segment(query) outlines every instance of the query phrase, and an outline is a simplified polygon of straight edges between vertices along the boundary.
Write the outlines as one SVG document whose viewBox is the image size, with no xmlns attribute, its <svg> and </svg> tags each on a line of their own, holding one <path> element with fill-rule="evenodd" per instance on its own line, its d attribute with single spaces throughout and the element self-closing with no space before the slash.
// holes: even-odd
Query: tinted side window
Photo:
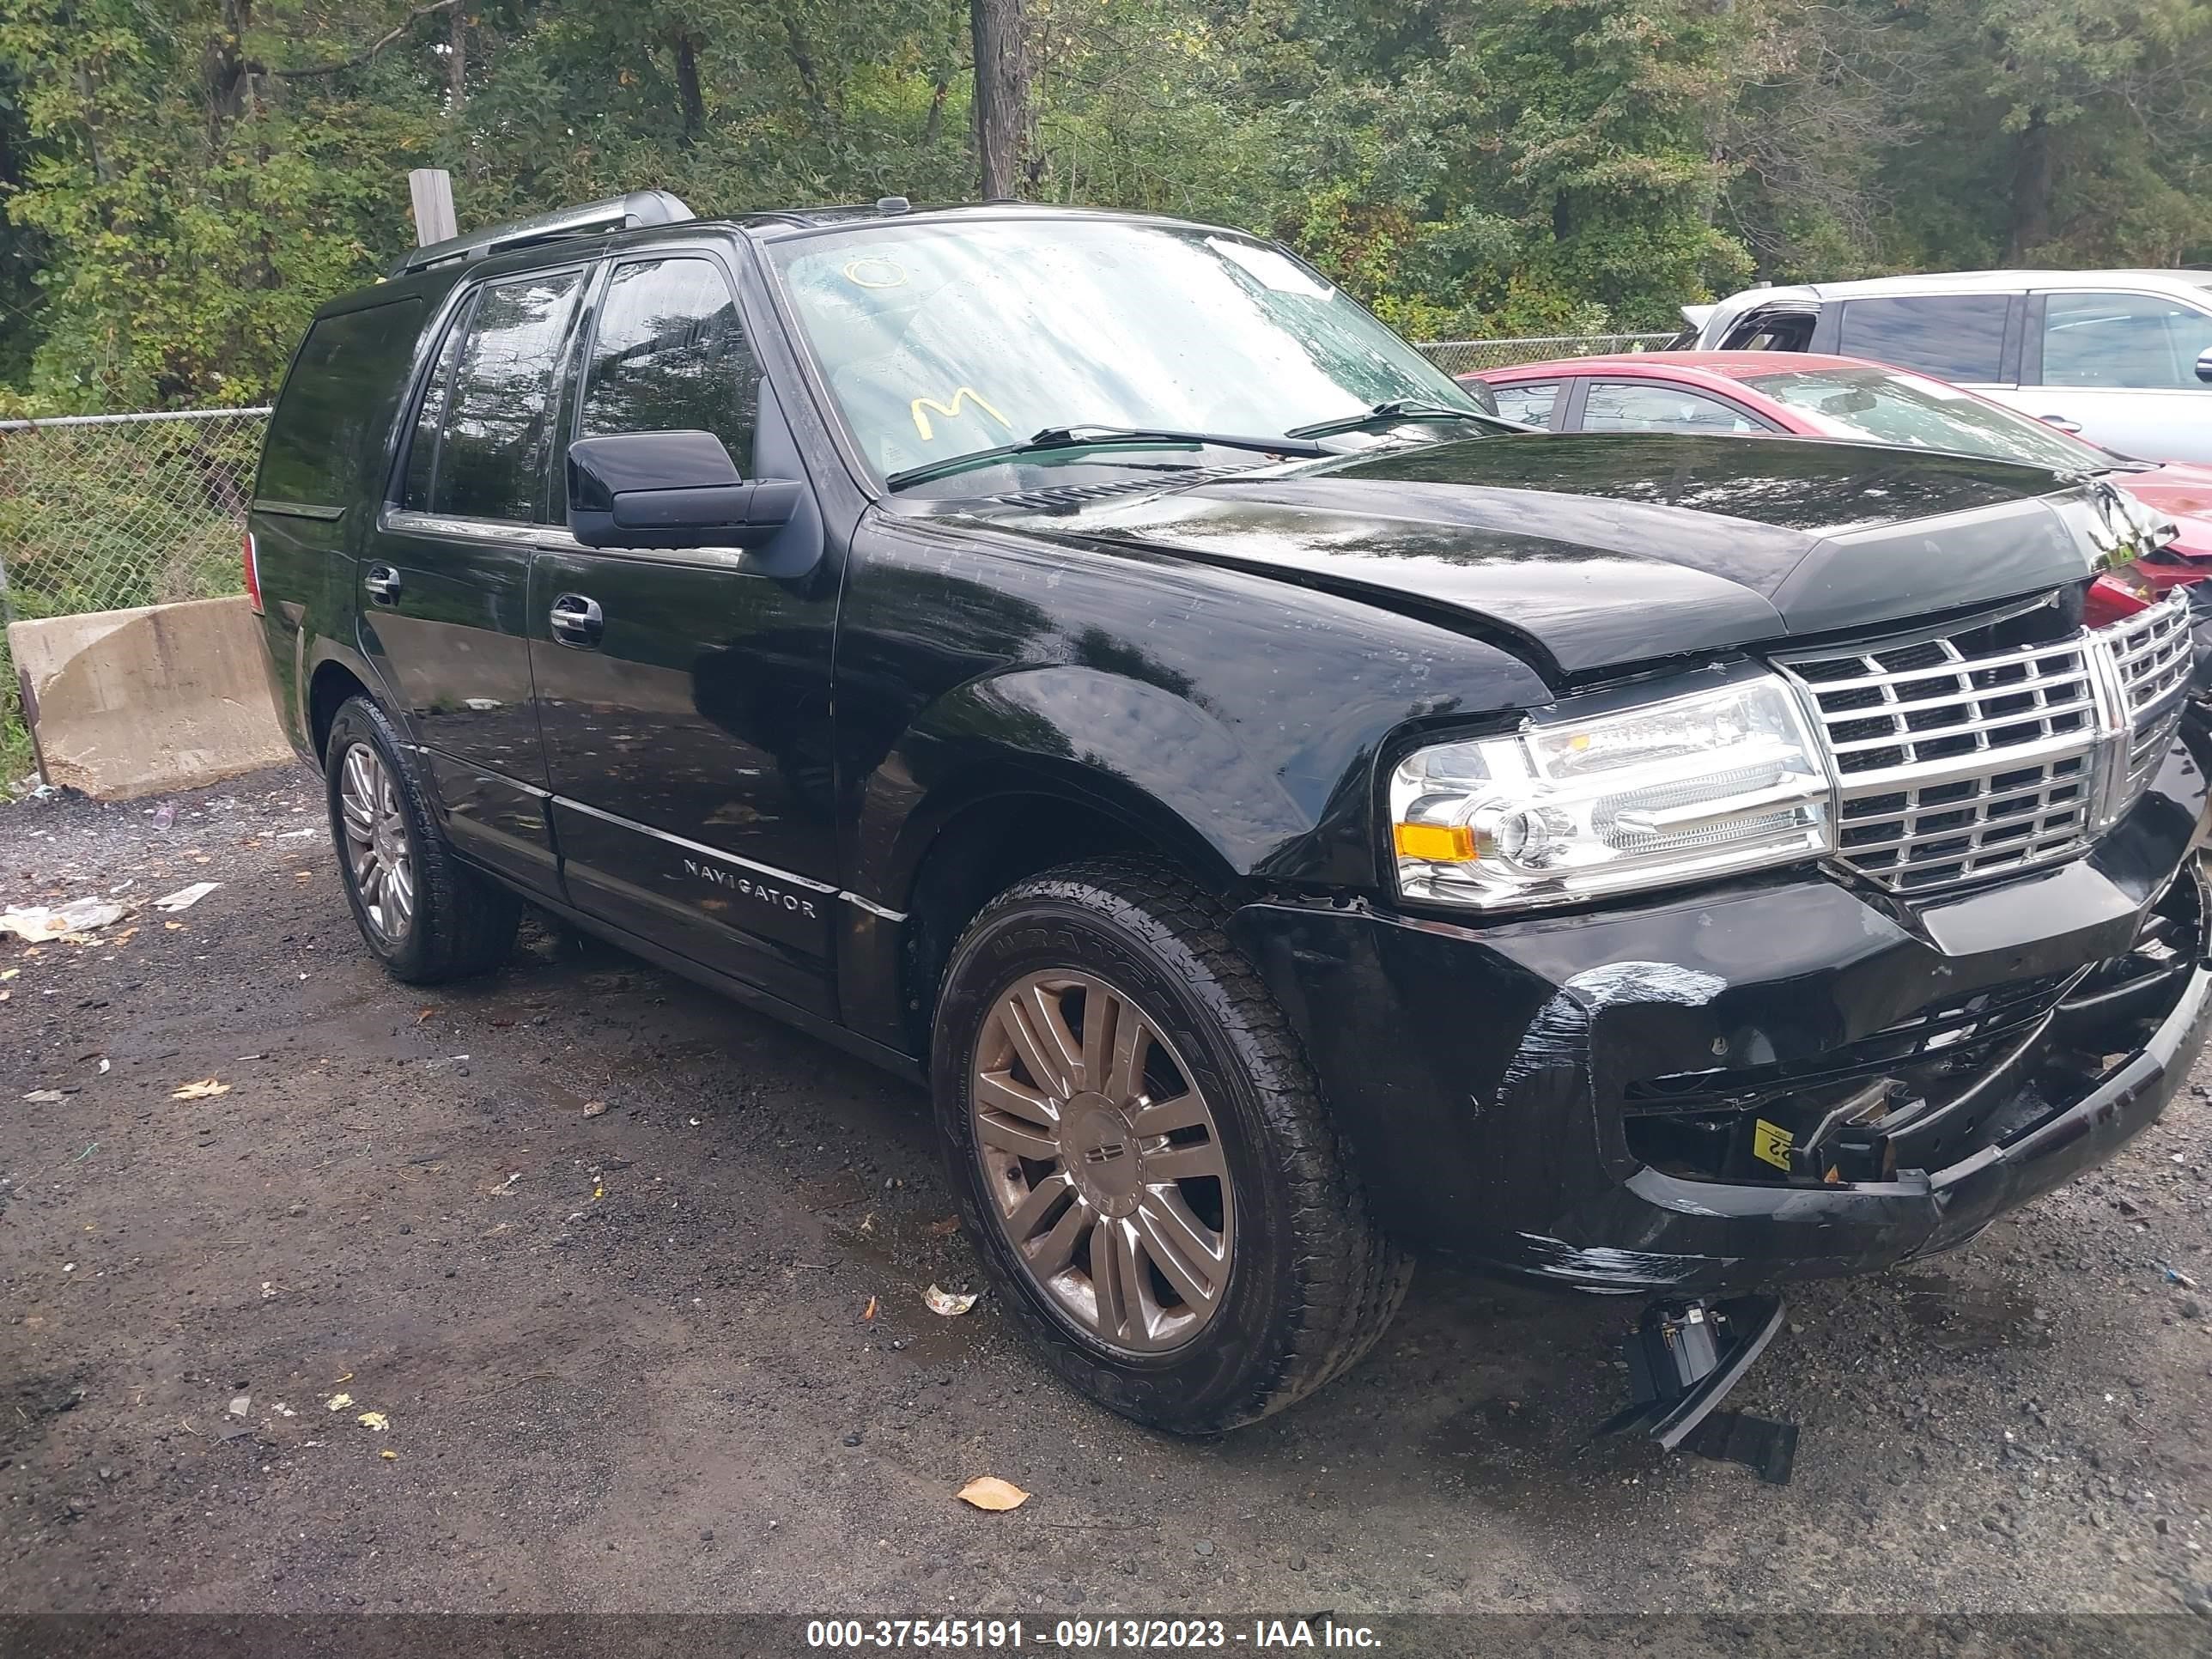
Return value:
<svg viewBox="0 0 2212 1659">
<path fill-rule="evenodd" d="M 454 390 L 439 448 L 432 510 L 459 516 L 526 521 L 543 517 L 550 400 L 557 361 L 581 284 L 581 271 L 537 275 L 489 286 L 478 295 L 467 327 Z"/>
<path fill-rule="evenodd" d="M 313 325 L 289 371 L 270 419 L 256 493 L 273 500 L 319 506 L 345 506 L 373 465 L 407 375 L 407 366 L 423 319 L 422 301 L 410 299 L 325 318 Z"/>
<path fill-rule="evenodd" d="M 2206 389 L 2194 374 L 2197 356 L 2212 347 L 2212 318 L 2173 301 L 2146 295 L 2107 293 L 2052 294 L 2045 297 L 2042 382 L 2049 386 L 2120 388 Z"/>
<path fill-rule="evenodd" d="M 742 472 L 750 472 L 758 378 L 731 292 L 720 267 L 705 258 L 686 258 L 620 265 L 614 270 L 599 316 L 579 420 L 579 435 L 701 428 L 720 436 Z"/>
<path fill-rule="evenodd" d="M 2008 296 L 1995 295 L 1937 296 L 1850 301 L 1844 307 L 1838 349 L 1842 355 L 1869 358 L 1960 382 L 1994 382 L 2000 379 Z"/>
<path fill-rule="evenodd" d="M 1559 381 L 1493 387 L 1498 413 L 1507 418 L 1548 428 L 1553 425 L 1555 407 L 1561 388 Z"/>
<path fill-rule="evenodd" d="M 1582 429 L 1595 432 L 1675 432 L 1715 434 L 1745 434 L 1770 429 L 1719 399 L 1680 386 L 1650 382 L 1591 381 L 1586 393 Z"/>
<path fill-rule="evenodd" d="M 410 438 L 401 505 L 411 510 L 426 511 L 431 507 L 441 428 L 444 422 L 458 357 L 465 335 L 469 304 L 464 303 L 451 324 L 420 404 Z"/>
</svg>

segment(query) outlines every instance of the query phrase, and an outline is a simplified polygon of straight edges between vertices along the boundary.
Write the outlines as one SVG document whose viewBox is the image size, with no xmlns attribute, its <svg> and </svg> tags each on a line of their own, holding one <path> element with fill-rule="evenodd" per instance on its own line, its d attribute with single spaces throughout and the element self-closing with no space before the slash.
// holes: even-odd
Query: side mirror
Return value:
<svg viewBox="0 0 2212 1659">
<path fill-rule="evenodd" d="M 1472 373 L 1455 377 L 1457 384 L 1487 413 L 1498 416 L 1500 412 L 1494 389 L 1476 374 Z"/>
<path fill-rule="evenodd" d="M 2196 376 L 2201 381 L 2212 383 L 2212 350 L 2207 350 L 2197 358 L 2195 367 Z"/>
<path fill-rule="evenodd" d="M 676 549 L 714 546 L 745 548 L 762 546 L 792 519 L 799 505 L 800 484 L 788 481 L 744 481 L 720 438 L 705 431 L 681 430 L 610 435 L 576 441 L 569 446 L 567 459 L 568 526 L 579 543 L 592 548 Z"/>
</svg>

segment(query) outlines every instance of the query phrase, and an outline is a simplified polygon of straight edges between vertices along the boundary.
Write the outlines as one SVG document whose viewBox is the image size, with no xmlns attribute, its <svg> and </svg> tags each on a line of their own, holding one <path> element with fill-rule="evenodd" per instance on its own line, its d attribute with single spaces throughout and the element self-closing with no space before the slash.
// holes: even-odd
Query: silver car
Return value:
<svg viewBox="0 0 2212 1659">
<path fill-rule="evenodd" d="M 1930 275 L 1748 289 L 1711 307 L 1684 307 L 1698 349 L 1819 351 L 1869 359 L 1945 379 L 2126 454 L 2162 461 L 2212 462 L 2212 270 L 1999 271 Z"/>
</svg>

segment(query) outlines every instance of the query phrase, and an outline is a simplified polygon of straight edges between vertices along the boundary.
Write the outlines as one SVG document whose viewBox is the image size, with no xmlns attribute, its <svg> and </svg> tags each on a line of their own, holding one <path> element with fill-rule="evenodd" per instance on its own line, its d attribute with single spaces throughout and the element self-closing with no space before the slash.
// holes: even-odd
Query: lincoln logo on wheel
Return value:
<svg viewBox="0 0 2212 1659">
<path fill-rule="evenodd" d="M 1085 1154 L 1086 1162 L 1095 1164 L 1103 1164 L 1123 1157 L 1127 1150 L 1124 1143 L 1115 1142 L 1092 1148 Z"/>
</svg>

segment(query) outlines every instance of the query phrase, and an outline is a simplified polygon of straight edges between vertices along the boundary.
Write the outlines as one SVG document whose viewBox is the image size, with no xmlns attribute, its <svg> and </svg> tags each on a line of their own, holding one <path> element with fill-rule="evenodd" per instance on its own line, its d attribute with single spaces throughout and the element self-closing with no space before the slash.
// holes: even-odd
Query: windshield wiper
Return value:
<svg viewBox="0 0 2212 1659">
<path fill-rule="evenodd" d="M 1354 431 L 1378 422 L 1445 419 L 1476 422 L 1511 430 L 1511 423 L 1478 408 L 1462 408 L 1420 399 L 1405 398 L 1379 402 L 1363 413 L 1291 428 L 1286 435 L 1294 438 L 1316 438 Z"/>
<path fill-rule="evenodd" d="M 1026 441 L 932 461 L 889 475 L 884 483 L 892 490 L 1003 460 L 1033 454 L 1096 447 L 1148 446 L 1168 444 L 1218 447 L 1302 457 L 1320 457 L 1332 453 L 1297 434 L 1273 437 L 1190 430 L 1078 423 L 1042 428 Z"/>
</svg>

